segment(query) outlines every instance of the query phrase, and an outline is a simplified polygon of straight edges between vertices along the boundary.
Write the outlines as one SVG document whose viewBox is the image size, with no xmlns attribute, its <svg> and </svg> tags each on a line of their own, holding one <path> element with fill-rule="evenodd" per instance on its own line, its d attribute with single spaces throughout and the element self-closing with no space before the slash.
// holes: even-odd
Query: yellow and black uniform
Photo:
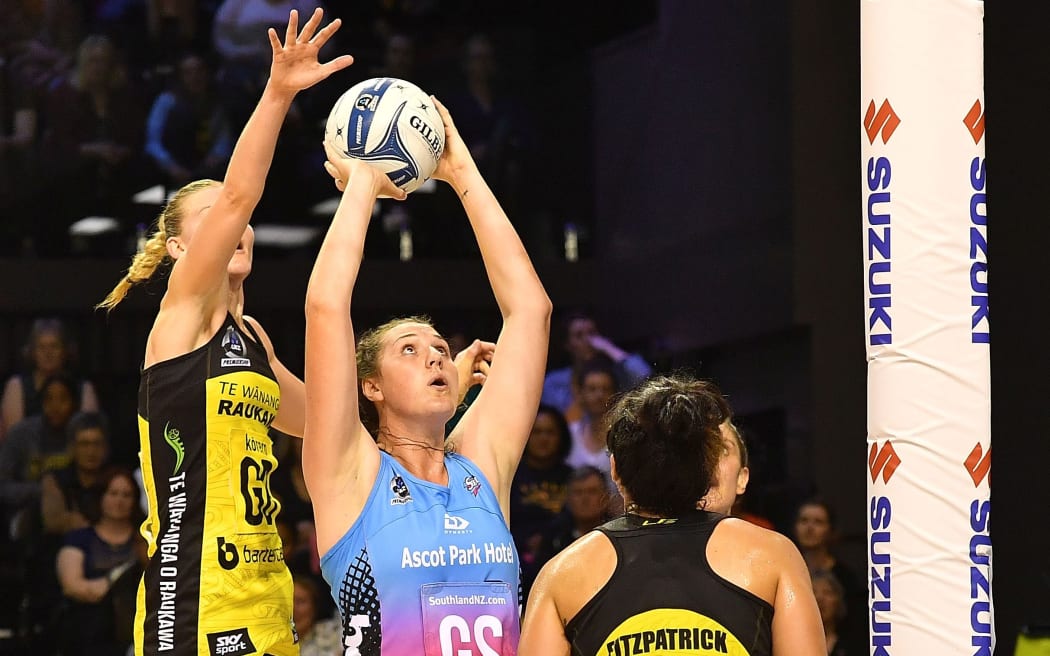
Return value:
<svg viewBox="0 0 1050 656">
<path fill-rule="evenodd" d="M 711 568 L 706 557 L 706 547 L 714 528 L 726 516 L 700 511 L 672 519 L 652 519 L 629 514 L 597 528 L 611 540 L 617 555 L 617 565 L 609 581 L 564 628 L 574 656 L 632 656 L 640 654 L 727 654 L 733 656 L 768 656 L 772 653 L 771 635 L 773 608 L 769 603 L 717 575 Z"/>
<path fill-rule="evenodd" d="M 231 315 L 208 343 L 187 354 L 155 364 L 142 372 L 139 394 L 140 454 L 144 487 L 149 500 L 148 515 L 141 530 L 148 543 L 150 559 L 138 592 L 135 632 L 135 654 L 173 654 L 177 656 L 241 656 L 253 654 L 294 655 L 299 653 L 292 617 L 292 584 L 275 524 L 280 505 L 270 492 L 270 478 L 277 465 L 268 429 L 278 410 L 281 392 L 257 335 L 247 340 Z"/>
</svg>

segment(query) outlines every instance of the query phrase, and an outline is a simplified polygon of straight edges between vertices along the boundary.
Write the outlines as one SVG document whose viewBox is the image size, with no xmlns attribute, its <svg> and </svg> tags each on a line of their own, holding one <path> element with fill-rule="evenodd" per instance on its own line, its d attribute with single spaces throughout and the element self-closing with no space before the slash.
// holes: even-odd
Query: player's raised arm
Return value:
<svg viewBox="0 0 1050 656">
<path fill-rule="evenodd" d="M 378 471 L 378 452 L 375 442 L 360 420 L 355 339 L 350 313 L 352 293 L 362 261 L 365 237 L 374 202 L 379 193 L 403 198 L 404 193 L 394 187 L 386 176 L 361 161 L 342 158 L 328 145 L 326 167 L 342 194 L 339 206 L 319 252 L 309 281 L 306 298 L 306 426 L 303 449 L 303 471 L 311 497 L 327 499 L 325 503 L 315 504 L 318 550 L 322 555 L 341 537 L 357 517 Z"/>
</svg>

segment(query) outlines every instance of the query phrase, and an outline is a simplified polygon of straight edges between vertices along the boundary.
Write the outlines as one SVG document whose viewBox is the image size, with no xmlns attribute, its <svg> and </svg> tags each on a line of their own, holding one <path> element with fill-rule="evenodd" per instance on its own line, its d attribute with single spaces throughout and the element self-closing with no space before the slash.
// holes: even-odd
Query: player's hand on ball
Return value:
<svg viewBox="0 0 1050 656">
<path fill-rule="evenodd" d="M 432 177 L 452 184 L 457 175 L 461 172 L 475 166 L 474 161 L 466 145 L 458 133 L 451 116 L 446 107 L 433 96 L 430 97 L 434 103 L 442 120 L 445 134 L 445 146 L 435 171 Z"/>
<path fill-rule="evenodd" d="M 376 198 L 392 198 L 396 200 L 404 200 L 407 196 L 406 192 L 394 185 L 387 175 L 365 162 L 358 159 L 343 157 L 330 145 L 325 142 L 324 146 L 327 158 L 324 164 L 326 170 L 332 177 L 336 187 L 340 192 L 344 192 L 350 184 L 367 184 Z"/>
<path fill-rule="evenodd" d="M 277 90 L 292 94 L 309 87 L 326 78 L 333 73 L 347 67 L 353 63 L 353 56 L 344 55 L 324 64 L 319 63 L 318 52 L 339 28 L 342 22 L 337 18 L 319 31 L 317 31 L 323 17 L 323 9 L 317 8 L 303 27 L 301 33 L 298 29 L 298 14 L 296 10 L 291 10 L 283 45 L 275 29 L 269 28 L 268 35 L 272 50 L 272 60 L 270 74 L 270 82 Z"/>
</svg>

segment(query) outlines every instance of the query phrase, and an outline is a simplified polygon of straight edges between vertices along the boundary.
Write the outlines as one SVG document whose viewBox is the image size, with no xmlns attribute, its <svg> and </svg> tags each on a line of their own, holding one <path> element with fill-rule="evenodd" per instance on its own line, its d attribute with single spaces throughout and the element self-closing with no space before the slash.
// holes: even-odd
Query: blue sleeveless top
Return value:
<svg viewBox="0 0 1050 656">
<path fill-rule="evenodd" d="M 348 655 L 375 656 L 440 656 L 444 654 L 515 655 L 519 634 L 519 565 L 515 546 L 494 492 L 479 469 L 469 459 L 453 453 L 445 456 L 449 487 L 416 478 L 391 456 L 382 451 L 378 476 L 362 513 L 349 530 L 321 559 L 321 569 L 342 616 L 344 646 Z"/>
</svg>

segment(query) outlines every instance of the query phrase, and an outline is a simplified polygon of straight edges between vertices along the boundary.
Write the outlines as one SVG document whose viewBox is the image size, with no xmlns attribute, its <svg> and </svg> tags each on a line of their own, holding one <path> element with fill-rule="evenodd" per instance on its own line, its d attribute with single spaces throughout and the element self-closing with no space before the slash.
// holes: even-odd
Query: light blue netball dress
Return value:
<svg viewBox="0 0 1050 656">
<path fill-rule="evenodd" d="M 445 455 L 449 487 L 416 478 L 391 456 L 382 451 L 378 476 L 360 517 L 337 543 L 321 558 L 321 567 L 341 614 L 346 655 L 372 656 L 457 656 L 468 654 L 483 656 L 514 656 L 518 642 L 520 609 L 519 566 L 516 549 L 494 492 L 476 465 L 458 454 Z"/>
</svg>

